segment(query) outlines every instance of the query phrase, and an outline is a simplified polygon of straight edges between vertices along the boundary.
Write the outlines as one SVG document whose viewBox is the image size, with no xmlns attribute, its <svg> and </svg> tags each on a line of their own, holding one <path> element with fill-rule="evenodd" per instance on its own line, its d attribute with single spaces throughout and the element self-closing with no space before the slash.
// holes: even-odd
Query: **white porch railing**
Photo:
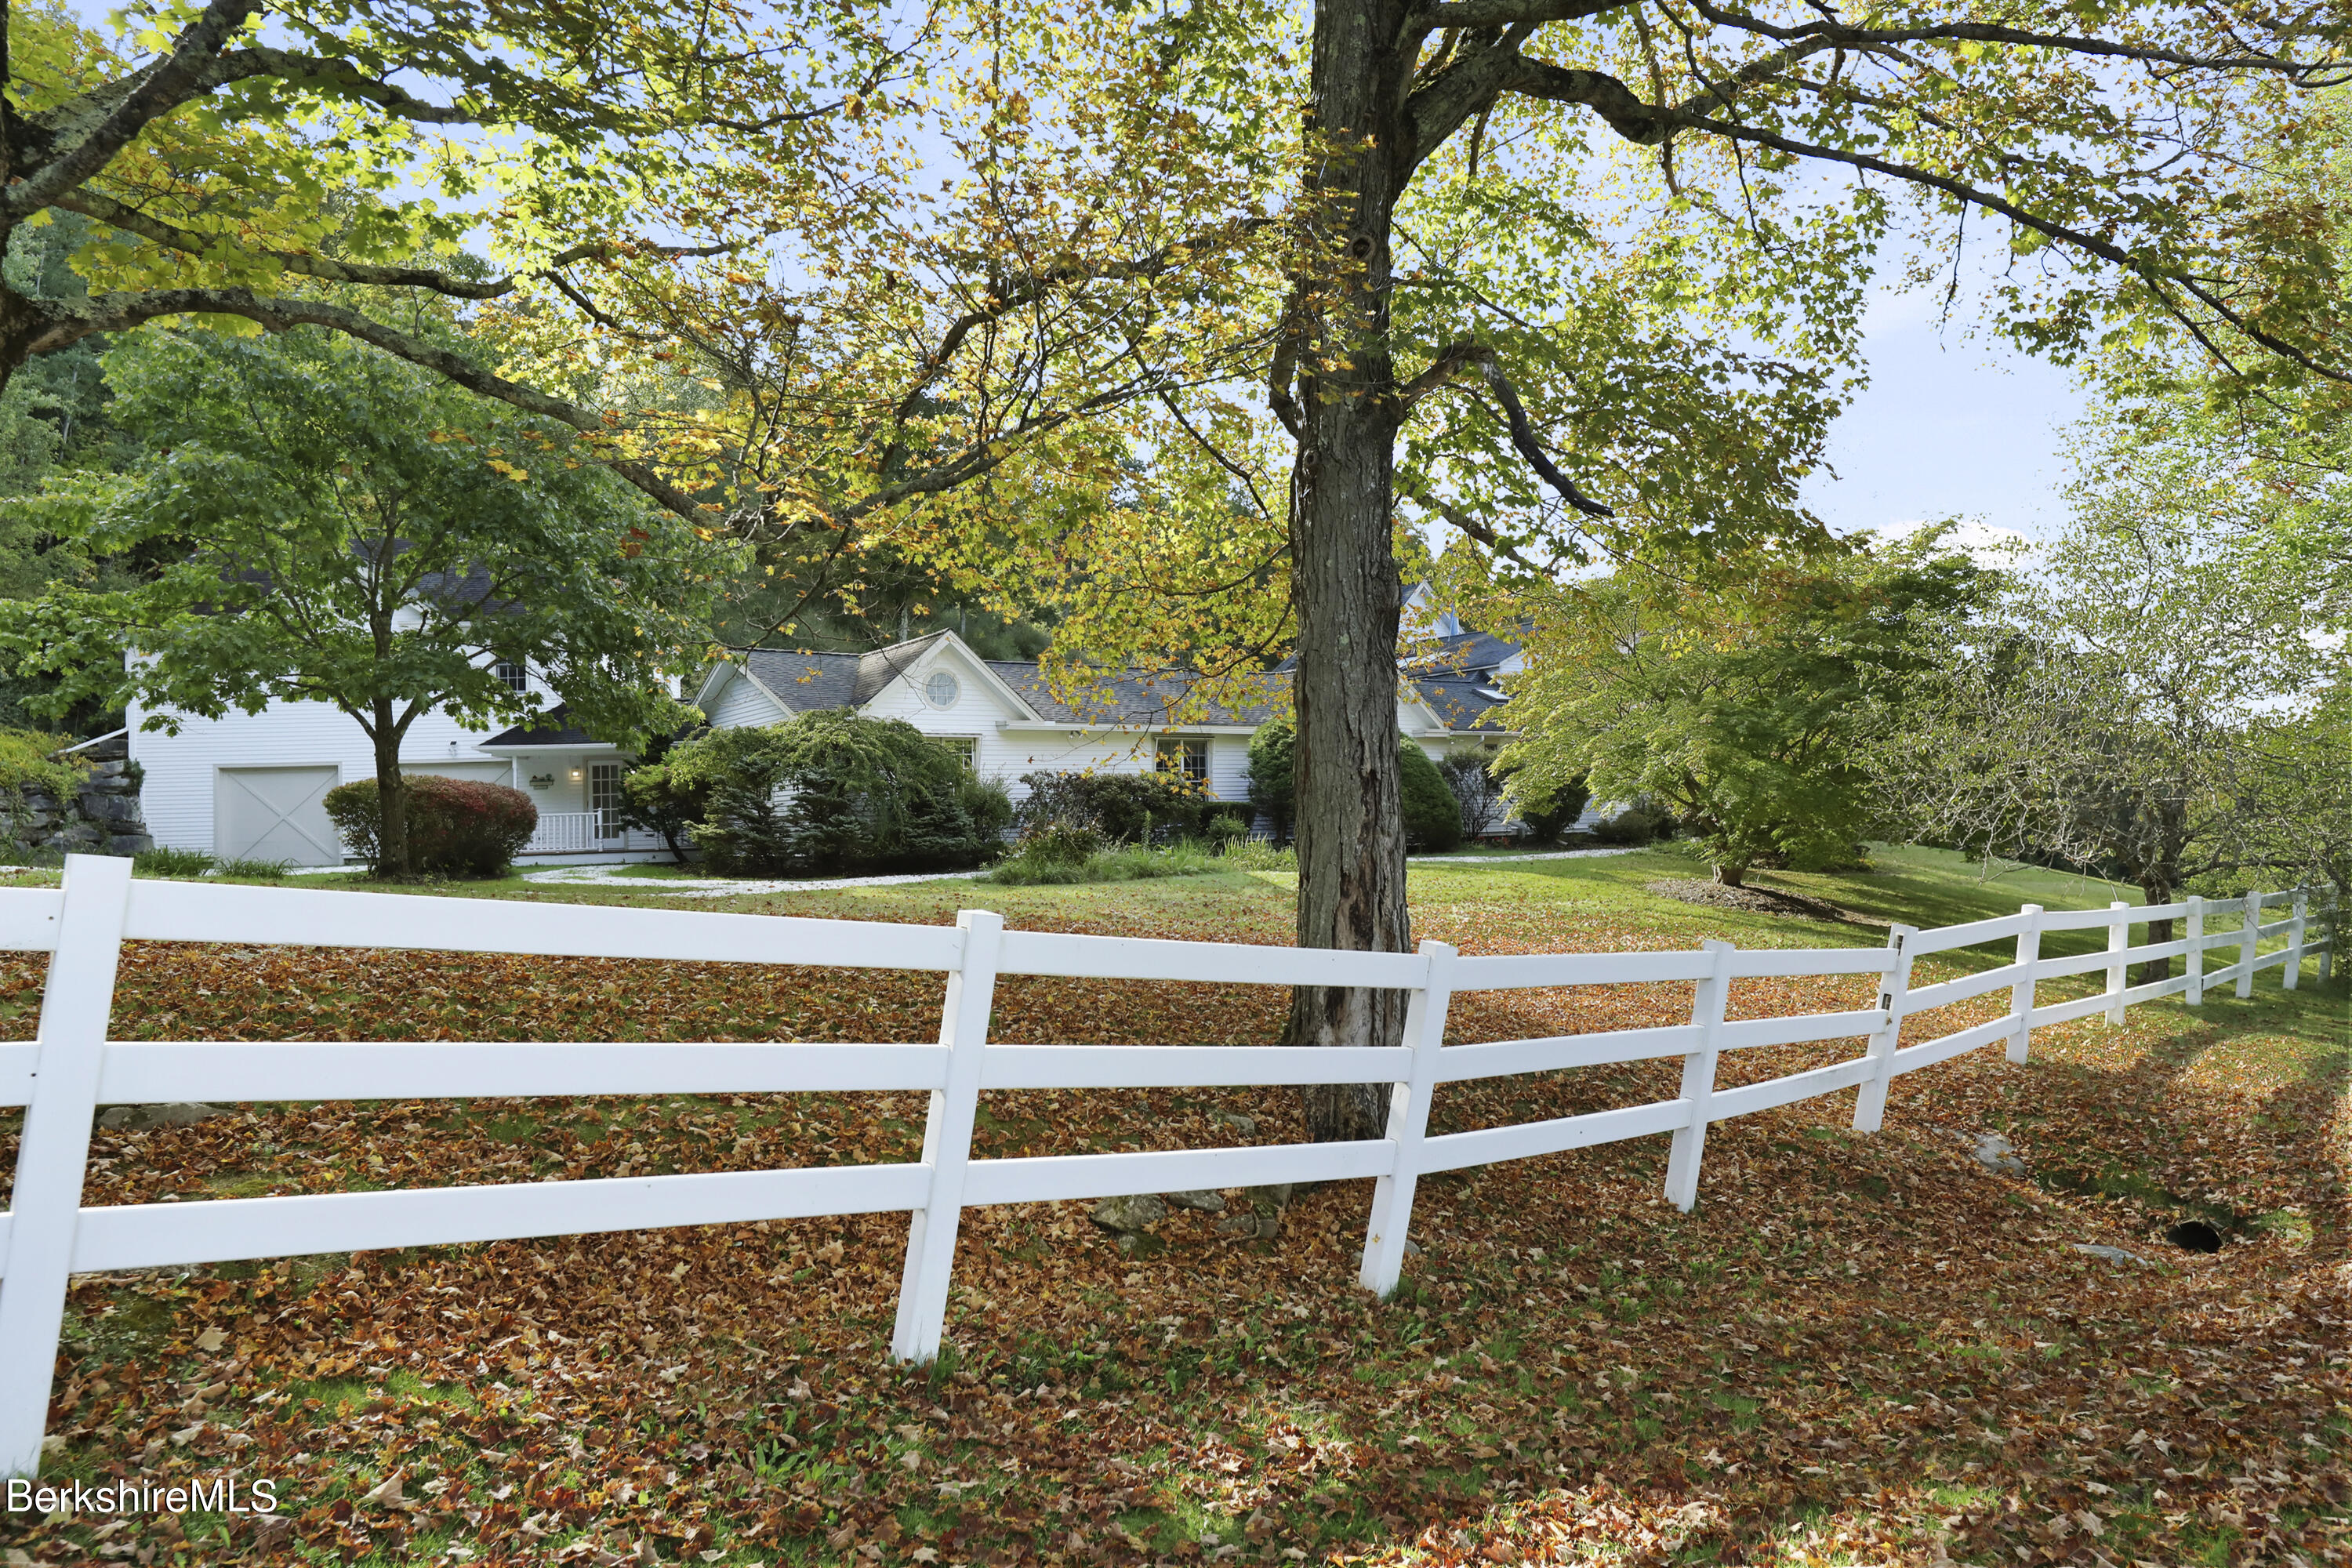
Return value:
<svg viewBox="0 0 2352 1568">
<path fill-rule="evenodd" d="M 536 828 L 520 853 L 524 854 L 578 853 L 630 850 L 666 849 L 667 846 L 658 835 L 624 826 L 609 812 L 541 813 Z"/>
<path fill-rule="evenodd" d="M 1643 1136 L 1671 1136 L 1664 1195 L 1691 1209 L 1709 1123 L 1843 1089 L 1855 1089 L 1854 1129 L 1877 1131 L 1893 1078 L 1992 1046 L 2024 1062 L 2032 1029 L 2184 993 L 2190 1006 L 2224 984 L 2248 996 L 2258 971 L 2278 965 L 2290 990 L 2313 954 L 2324 983 L 2333 956 L 2303 892 L 2075 911 L 2042 910 L 1927 931 L 1896 925 L 1884 948 L 1742 951 L 1716 941 L 1698 951 L 1465 957 L 1434 941 L 1408 954 L 1004 931 L 999 914 L 965 910 L 955 928 L 583 905 L 508 903 L 131 879 L 129 859 L 71 855 L 61 889 L 0 890 L 0 949 L 51 952 L 36 1041 L 0 1044 L 0 1105 L 26 1107 L 11 1210 L 0 1215 L 0 1478 L 37 1473 L 70 1274 L 615 1230 L 883 1212 L 911 1216 L 892 1353 L 926 1362 L 940 1352 L 960 1215 L 968 1206 L 1352 1178 L 1376 1181 L 1359 1278 L 1383 1297 L 1397 1286 L 1417 1180 L 1426 1174 Z M 124 941 L 341 946 L 929 971 L 945 978 L 940 1044 L 126 1042 L 109 1039 L 119 950 Z M 89 1135 L 97 1106 L 123 1103 L 875 1091 L 930 1091 L 923 1155 L 915 1162 L 82 1207 Z M 987 1037 L 998 974 L 1395 989 L 1409 993 L 1402 1046 L 1361 1047 L 1014 1046 Z M 977 1099 L 985 1090 L 1332 1083 L 1393 1085 L 1384 1137 L 1344 1142 L 973 1160 Z M 1665 982 L 1694 986 L 1689 1024 L 1444 1047 L 1450 996 L 1460 992 Z M 1675 1098 L 1552 1120 L 1429 1136 L 1433 1091 L 1445 1082 L 1660 1058 L 1682 1063 Z M 1726 1019 L 1729 986 L 1741 977 L 1872 976 L 1873 1005 L 1813 1016 Z M 1832 1039 L 1868 1042 L 1849 1060 L 1736 1087 L 1717 1086 L 1724 1052 Z M 2013 939 L 2012 963 L 1921 987 L 1909 983 L 1916 956 Z M 2004 1015 L 1906 1047 L 1906 1019 L 1999 990 L 2009 993 Z M 2043 959 L 2042 932 L 2102 929 L 2104 951 Z M 2037 982 L 2104 971 L 2101 992 L 2038 1005 Z M 2187 974 L 2130 986 L 2129 964 L 2185 955 Z M 2132 946 L 2132 926 L 2184 917 L 2185 938 Z M 2237 918 L 2238 929 L 2207 932 L 2213 914 Z M 2234 962 L 2208 972 L 2208 954 L 2234 949 Z"/>
</svg>

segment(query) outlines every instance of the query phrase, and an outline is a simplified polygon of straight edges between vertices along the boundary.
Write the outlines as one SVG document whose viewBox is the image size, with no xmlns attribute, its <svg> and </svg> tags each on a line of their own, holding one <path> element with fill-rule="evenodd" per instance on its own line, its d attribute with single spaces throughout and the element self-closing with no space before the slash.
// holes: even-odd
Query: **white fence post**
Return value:
<svg viewBox="0 0 2352 1568">
<path fill-rule="evenodd" d="M 2250 891 L 2245 900 L 2245 917 L 2240 942 L 2240 972 L 2237 978 L 2234 994 L 2241 999 L 2252 997 L 2253 985 L 2253 965 L 2258 951 L 2263 894 L 2256 890 Z"/>
<path fill-rule="evenodd" d="M 128 858 L 75 855 L 67 857 L 62 910 L 42 998 L 33 1094 L 25 1110 L 4 1270 L 0 1270 L 0 1479 L 37 1475 L 84 1181 L 89 1143 L 131 880 L 131 863 Z"/>
<path fill-rule="evenodd" d="M 2185 994 L 2185 1005 L 2191 1007 L 2202 1006 L 2203 998 L 2203 973 L 2205 902 L 2200 895 L 2191 894 L 2187 897 L 2188 913 L 2186 918 L 2189 950 L 2186 956 L 2187 985 Z"/>
<path fill-rule="evenodd" d="M 1881 1127 L 1900 1035 L 1912 964 L 1907 939 L 1918 933 L 1916 928 L 1898 924 L 1891 926 L 1888 944 L 1896 955 L 1895 965 L 1885 976 L 1878 1004 L 1885 1019 L 1869 1041 L 1868 1054 L 1875 1062 L 1875 1072 L 1860 1085 L 1852 1128 L 1856 1131 L 1875 1132 Z"/>
<path fill-rule="evenodd" d="M 2031 966 L 2038 963 L 2043 906 L 2029 903 L 2021 907 L 2026 922 L 2017 940 L 2014 963 L 2028 967 L 2025 975 L 2012 986 L 2011 1011 L 2016 1017 L 2016 1026 L 2007 1045 L 2007 1060 L 2021 1065 L 2029 1061 L 2032 1016 L 2037 986 Z"/>
<path fill-rule="evenodd" d="M 2283 989 L 2287 992 L 2298 989 L 2300 973 L 2304 959 L 2308 904 L 2307 889 L 2299 888 L 2294 891 L 2292 909 L 2292 922 L 2289 934 L 2289 953 L 2283 976 Z"/>
<path fill-rule="evenodd" d="M 989 911 L 964 910 L 957 921 L 965 936 L 961 967 L 948 977 L 940 1040 L 950 1048 L 947 1084 L 931 1094 L 922 1159 L 932 1169 L 927 1205 L 911 1213 L 900 1298 L 891 1346 L 896 1360 L 927 1363 L 936 1358 L 940 1346 L 1003 933 L 1002 916 Z"/>
<path fill-rule="evenodd" d="M 2111 1026 L 2120 1026 L 2125 1022 L 2126 1005 L 2123 999 L 2127 966 L 2120 956 L 2129 946 L 2130 923 L 2127 915 L 2117 912 L 2128 910 L 2132 906 L 2122 900 L 2114 900 L 2109 904 L 2108 952 L 2115 955 L 2107 965 L 2105 992 L 2109 999 L 2105 1020 Z"/>
<path fill-rule="evenodd" d="M 1664 1189 L 1665 1197 L 1685 1214 L 1695 1207 L 1719 1049 L 1719 1037 L 1727 1010 L 1732 942 L 1710 939 L 1701 944 L 1714 958 L 1713 973 L 1697 982 L 1691 1020 L 1701 1031 L 1698 1047 L 1685 1058 L 1680 1096 L 1689 1110 L 1689 1121 L 1673 1133 Z"/>
<path fill-rule="evenodd" d="M 1387 1135 L 1397 1148 L 1391 1173 L 1377 1178 L 1360 1272 L 1360 1284 L 1385 1300 L 1398 1286 L 1417 1182 L 1420 1156 L 1433 1100 L 1451 994 L 1454 947 L 1426 940 L 1418 948 L 1429 964 L 1425 987 L 1410 994 L 1403 1041 L 1412 1051 L 1409 1080 L 1393 1085 Z"/>
</svg>

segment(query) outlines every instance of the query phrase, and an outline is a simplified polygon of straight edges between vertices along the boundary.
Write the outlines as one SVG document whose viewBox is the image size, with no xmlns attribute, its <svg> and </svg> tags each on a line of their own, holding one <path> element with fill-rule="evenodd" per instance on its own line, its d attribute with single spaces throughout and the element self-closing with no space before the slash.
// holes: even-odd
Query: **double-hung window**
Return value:
<svg viewBox="0 0 2352 1568">
<path fill-rule="evenodd" d="M 1156 763 L 1160 771 L 1180 773 L 1196 784 L 1205 785 L 1209 778 L 1208 742 L 1205 738 L 1162 736 L 1156 741 Z"/>
</svg>

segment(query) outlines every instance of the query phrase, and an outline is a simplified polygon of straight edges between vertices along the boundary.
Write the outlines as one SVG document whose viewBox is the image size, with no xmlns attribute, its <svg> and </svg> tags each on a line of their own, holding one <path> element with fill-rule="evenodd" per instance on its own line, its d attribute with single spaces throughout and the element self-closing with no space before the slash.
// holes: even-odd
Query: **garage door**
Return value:
<svg viewBox="0 0 2352 1568">
<path fill-rule="evenodd" d="M 403 774 L 425 774 L 506 784 L 510 784 L 512 770 L 509 763 L 503 762 L 403 762 Z"/>
<path fill-rule="evenodd" d="M 216 775 L 215 852 L 224 857 L 287 861 L 300 865 L 339 865 L 343 858 L 342 843 L 327 816 L 321 797 L 338 783 L 339 768 L 329 766 L 220 769 Z"/>
</svg>

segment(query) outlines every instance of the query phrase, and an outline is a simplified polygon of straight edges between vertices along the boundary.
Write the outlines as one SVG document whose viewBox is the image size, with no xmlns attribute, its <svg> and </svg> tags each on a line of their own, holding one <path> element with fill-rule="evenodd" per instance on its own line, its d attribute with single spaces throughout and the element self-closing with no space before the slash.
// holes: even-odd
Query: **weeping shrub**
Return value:
<svg viewBox="0 0 2352 1568">
<path fill-rule="evenodd" d="M 671 788 L 706 792 L 704 814 L 691 829 L 710 869 L 725 874 L 959 868 L 992 856 L 1009 807 L 1001 788 L 975 779 L 958 755 L 902 721 L 862 718 L 845 709 L 805 713 L 773 727 L 717 730 L 675 750 L 667 760 Z"/>
<path fill-rule="evenodd" d="M 496 877 L 503 875 L 537 827 L 538 810 L 526 794 L 504 785 L 430 774 L 404 775 L 411 863 L 416 872 L 451 876 Z M 338 786 L 323 797 L 324 807 L 351 850 L 382 870 L 382 806 L 377 780 L 370 778 Z"/>
</svg>

